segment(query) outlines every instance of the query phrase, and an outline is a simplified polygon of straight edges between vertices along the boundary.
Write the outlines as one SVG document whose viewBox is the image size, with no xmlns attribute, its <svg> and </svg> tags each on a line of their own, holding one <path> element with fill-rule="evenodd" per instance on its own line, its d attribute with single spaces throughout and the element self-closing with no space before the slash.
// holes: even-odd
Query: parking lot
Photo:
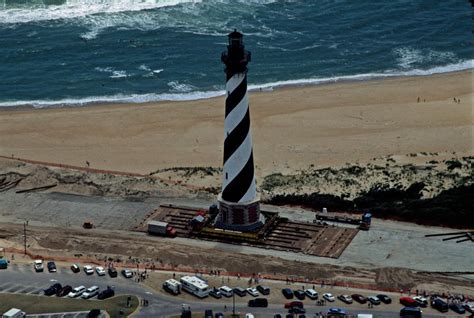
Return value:
<svg viewBox="0 0 474 318">
<path fill-rule="evenodd" d="M 76 312 L 60 313 L 43 314 L 39 315 L 26 315 L 27 318 L 87 318 L 88 312 L 89 311 L 84 311 L 80 312 Z M 101 318 L 106 317 L 105 313 L 100 315 L 99 318 Z"/>
</svg>

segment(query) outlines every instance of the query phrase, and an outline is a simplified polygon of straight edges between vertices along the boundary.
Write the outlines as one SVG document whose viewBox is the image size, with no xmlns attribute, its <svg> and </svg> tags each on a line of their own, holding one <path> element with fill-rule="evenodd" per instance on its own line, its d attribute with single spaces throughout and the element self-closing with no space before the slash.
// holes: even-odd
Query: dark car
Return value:
<svg viewBox="0 0 474 318">
<path fill-rule="evenodd" d="M 457 303 L 451 303 L 449 306 L 450 309 L 459 314 L 465 314 L 465 309 L 461 304 Z"/>
<path fill-rule="evenodd" d="M 377 299 L 378 297 L 380 301 L 386 304 L 390 304 L 392 301 L 390 297 L 386 295 L 382 294 L 378 294 L 380 295 L 377 295 Z"/>
<path fill-rule="evenodd" d="M 110 277 L 117 277 L 118 274 L 117 271 L 114 267 L 109 267 L 108 269 L 108 273 Z"/>
<path fill-rule="evenodd" d="M 204 314 L 204 318 L 213 318 L 213 311 L 209 309 L 208 309 L 206 310 L 205 310 Z"/>
<path fill-rule="evenodd" d="M 306 299 L 305 298 L 305 294 L 306 295 L 304 291 L 302 290 L 296 290 L 295 292 L 294 290 L 294 295 L 297 299 L 302 300 Z"/>
<path fill-rule="evenodd" d="M 305 318 L 307 317 L 303 314 L 301 314 L 297 316 L 299 317 L 297 318 Z"/>
<path fill-rule="evenodd" d="M 257 298 L 249 300 L 248 305 L 250 307 L 268 307 L 268 300 L 265 298 Z"/>
<path fill-rule="evenodd" d="M 49 272 L 56 272 L 57 270 L 55 263 L 56 262 L 51 261 L 47 263 L 47 267 Z"/>
<path fill-rule="evenodd" d="M 101 314 L 101 310 L 99 309 L 92 309 L 92 311 L 91 309 L 87 315 L 87 318 L 96 318 L 100 316 Z"/>
<path fill-rule="evenodd" d="M 273 318 L 281 318 L 283 317 L 279 314 L 275 314 Z"/>
<path fill-rule="evenodd" d="M 405 307 L 400 310 L 400 318 L 421 318 L 422 316 L 422 309 L 421 311 L 420 307 Z"/>
<path fill-rule="evenodd" d="M 71 268 L 72 272 L 76 273 L 80 272 L 80 267 L 76 264 L 72 264 L 70 268 Z"/>
<path fill-rule="evenodd" d="M 297 307 L 293 307 L 288 310 L 289 313 L 296 314 L 302 314 L 306 313 L 306 310 L 303 308 Z"/>
<path fill-rule="evenodd" d="M 223 298 L 222 297 L 222 295 L 217 288 L 213 288 L 209 293 L 209 295 L 217 299 Z"/>
<path fill-rule="evenodd" d="M 328 309 L 328 315 L 334 316 L 338 316 L 345 317 L 346 315 L 346 314 L 345 310 L 340 308 L 334 307 Z"/>
<path fill-rule="evenodd" d="M 263 286 L 259 285 L 255 288 L 263 295 L 269 295 L 270 293 L 270 288 L 266 286 Z"/>
<path fill-rule="evenodd" d="M 67 296 L 72 290 L 73 289 L 72 286 L 68 285 L 66 285 L 56 292 L 56 296 L 61 297 Z"/>
<path fill-rule="evenodd" d="M 48 288 L 44 290 L 44 295 L 49 296 L 55 295 L 60 289 L 61 291 L 62 285 L 58 283 L 56 283 L 54 284 Z"/>
<path fill-rule="evenodd" d="M 290 313 L 288 313 L 287 315 L 286 313 L 286 318 L 294 318 L 294 315 Z"/>
<path fill-rule="evenodd" d="M 355 294 L 351 295 L 352 299 L 357 302 L 361 304 L 363 304 L 367 303 L 367 298 L 365 296 L 358 294 Z"/>
<path fill-rule="evenodd" d="M 434 298 L 431 303 L 431 306 L 441 312 L 447 312 L 449 311 L 449 307 L 448 305 L 443 299 L 439 298 Z"/>
<path fill-rule="evenodd" d="M 244 289 L 240 287 L 237 287 L 233 289 L 233 292 L 241 297 L 245 296 L 247 293 L 248 292 Z"/>
<path fill-rule="evenodd" d="M 217 318 L 224 318 L 224 317 L 223 313 L 216 313 L 214 317 Z"/>
<path fill-rule="evenodd" d="M 284 288 L 283 290 L 282 288 L 282 293 L 285 298 L 288 299 L 293 299 L 293 291 L 289 288 Z"/>
<path fill-rule="evenodd" d="M 284 308 L 292 308 L 297 307 L 302 308 L 304 307 L 304 303 L 300 301 L 293 301 L 291 302 L 285 303 Z"/>
<path fill-rule="evenodd" d="M 107 288 L 99 293 L 97 297 L 100 300 L 106 299 L 114 296 L 115 294 L 114 290 L 110 288 Z"/>
</svg>

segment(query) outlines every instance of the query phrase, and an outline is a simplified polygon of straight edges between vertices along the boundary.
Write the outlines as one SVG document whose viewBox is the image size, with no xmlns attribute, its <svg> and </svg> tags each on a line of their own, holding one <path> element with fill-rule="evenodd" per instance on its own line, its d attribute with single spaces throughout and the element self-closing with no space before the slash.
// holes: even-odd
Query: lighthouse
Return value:
<svg viewBox="0 0 474 318">
<path fill-rule="evenodd" d="M 216 218 L 215 226 L 226 229 L 240 231 L 253 231 L 263 226 L 263 217 L 260 213 L 259 197 L 257 196 L 254 169 L 252 139 L 250 127 L 250 117 L 247 87 L 247 65 L 251 58 L 250 52 L 246 51 L 243 42 L 243 35 L 235 30 L 228 35 L 227 51 L 222 53 L 221 60 L 225 65 L 226 83 L 225 117 L 224 132 L 224 150 L 222 184 L 222 190 L 218 197 L 219 213 Z"/>
</svg>

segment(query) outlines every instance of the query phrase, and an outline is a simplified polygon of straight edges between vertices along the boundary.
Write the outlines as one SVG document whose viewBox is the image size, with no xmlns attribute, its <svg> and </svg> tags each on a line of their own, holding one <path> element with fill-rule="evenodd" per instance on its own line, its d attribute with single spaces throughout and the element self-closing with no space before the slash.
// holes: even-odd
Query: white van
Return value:
<svg viewBox="0 0 474 318">
<path fill-rule="evenodd" d="M 26 316 L 25 312 L 24 312 L 19 309 L 15 308 L 12 308 L 6 312 L 2 315 L 2 318 L 22 318 Z"/>
<path fill-rule="evenodd" d="M 73 298 L 80 296 L 86 290 L 85 286 L 81 286 L 74 288 L 68 295 L 68 297 Z"/>
<path fill-rule="evenodd" d="M 318 292 L 317 292 L 313 289 L 307 289 L 306 288 L 305 293 L 309 298 L 314 300 L 318 298 Z"/>
<path fill-rule="evenodd" d="M 223 296 L 227 297 L 231 297 L 233 295 L 233 291 L 230 287 L 226 286 L 221 286 L 219 289 L 219 290 Z"/>
<path fill-rule="evenodd" d="M 84 299 L 88 299 L 93 297 L 97 295 L 98 295 L 99 291 L 99 287 L 97 286 L 92 286 L 83 292 L 81 296 Z"/>
</svg>

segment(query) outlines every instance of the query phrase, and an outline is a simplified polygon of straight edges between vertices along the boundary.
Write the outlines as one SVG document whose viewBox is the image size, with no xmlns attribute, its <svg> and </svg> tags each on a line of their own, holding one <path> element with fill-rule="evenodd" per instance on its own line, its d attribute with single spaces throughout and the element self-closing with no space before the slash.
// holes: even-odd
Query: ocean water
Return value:
<svg viewBox="0 0 474 318">
<path fill-rule="evenodd" d="M 224 94 L 225 76 L 219 55 L 226 49 L 227 34 L 235 28 L 244 33 L 245 47 L 252 52 L 252 61 L 249 65 L 249 88 L 270 90 L 277 86 L 293 84 L 325 83 L 345 80 L 362 80 L 395 76 L 426 75 L 473 68 L 474 47 L 472 41 L 471 3 L 466 0 L 395 0 L 389 1 L 353 0 L 204 0 L 198 1 L 170 0 L 0 0 L 0 107 L 31 105 L 38 107 L 73 105 L 101 102 L 144 102 L 162 100 L 185 100 L 211 97 Z"/>
</svg>

